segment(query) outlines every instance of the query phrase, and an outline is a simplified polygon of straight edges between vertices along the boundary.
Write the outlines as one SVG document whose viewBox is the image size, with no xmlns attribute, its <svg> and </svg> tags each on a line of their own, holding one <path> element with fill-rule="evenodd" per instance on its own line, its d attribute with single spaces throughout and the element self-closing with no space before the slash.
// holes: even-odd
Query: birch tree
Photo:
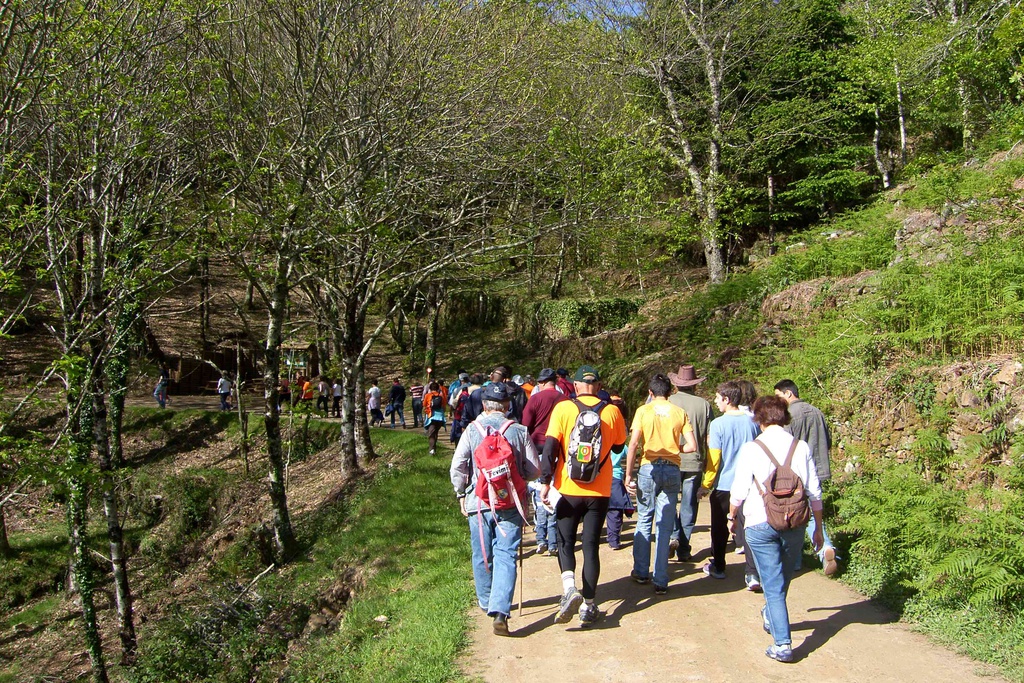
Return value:
<svg viewBox="0 0 1024 683">
<path fill-rule="evenodd" d="M 710 281 L 721 282 L 727 272 L 722 250 L 725 233 L 719 212 L 725 186 L 730 140 L 754 103 L 746 84 L 766 63 L 764 47 L 785 33 L 786 16 L 774 6 L 745 1 L 658 0 L 638 6 L 638 16 L 626 18 L 632 30 L 625 34 L 633 73 L 653 106 L 650 110 L 651 123 L 657 128 L 660 148 L 681 173 L 690 218 L 703 247 Z"/>
</svg>

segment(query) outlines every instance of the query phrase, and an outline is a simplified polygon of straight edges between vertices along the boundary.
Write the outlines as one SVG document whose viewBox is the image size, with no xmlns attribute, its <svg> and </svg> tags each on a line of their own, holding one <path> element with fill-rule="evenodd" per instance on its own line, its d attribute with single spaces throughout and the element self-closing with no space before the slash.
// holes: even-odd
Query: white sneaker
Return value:
<svg viewBox="0 0 1024 683">
<path fill-rule="evenodd" d="M 838 564 L 836 560 L 836 555 L 834 547 L 829 546 L 824 549 L 823 554 L 823 571 L 826 576 L 832 576 L 838 571 Z"/>
</svg>

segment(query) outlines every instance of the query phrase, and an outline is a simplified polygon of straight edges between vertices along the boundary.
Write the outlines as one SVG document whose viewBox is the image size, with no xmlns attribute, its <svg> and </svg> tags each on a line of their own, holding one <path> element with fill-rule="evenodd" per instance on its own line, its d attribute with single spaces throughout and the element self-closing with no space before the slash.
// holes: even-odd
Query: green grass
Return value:
<svg viewBox="0 0 1024 683">
<path fill-rule="evenodd" d="M 18 625 L 22 625 L 33 628 L 47 622 L 50 616 L 62 600 L 62 596 L 58 594 L 50 594 L 30 604 L 20 611 L 12 614 L 0 620 L 0 630 L 8 630 Z"/>
<path fill-rule="evenodd" d="M 408 458 L 397 467 L 382 471 L 370 486 L 353 501 L 347 515 L 323 517 L 309 560 L 297 566 L 294 577 L 301 593 L 308 594 L 322 576 L 334 574 L 342 566 L 368 568 L 366 583 L 343 619 L 337 632 L 319 639 L 292 664 L 288 680 L 387 681 L 447 681 L 461 678 L 454 659 L 466 641 L 467 611 L 473 597 L 469 547 L 464 519 L 459 515 L 447 476 L 448 458 L 429 458 L 423 437 L 408 433 L 375 432 L 382 449 L 404 452 Z M 374 620 L 381 615 L 388 617 L 385 626 Z"/>
<path fill-rule="evenodd" d="M 1024 612 L 1008 613 L 988 607 L 943 608 L 924 601 L 911 601 L 906 607 L 904 618 L 918 630 L 926 634 L 936 641 L 974 659 L 997 665 L 1007 679 L 1016 683 L 1024 682 Z"/>
<path fill-rule="evenodd" d="M 311 681 L 445 681 L 461 679 L 455 659 L 465 643 L 473 592 L 467 531 L 448 482 L 448 457 L 430 458 L 422 433 L 374 431 L 374 440 L 381 456 L 376 474 L 341 499 L 293 522 L 304 552 L 280 573 L 267 575 L 253 592 L 240 599 L 238 589 L 264 568 L 251 538 L 241 538 L 215 567 L 201 600 L 180 609 L 140 639 L 143 657 L 129 677 L 136 682 L 203 680 L 230 681 L 266 680 Z M 336 630 L 310 639 L 303 649 L 289 654 L 287 670 L 281 671 L 288 644 L 298 634 L 321 595 L 340 579 L 352 576 L 352 599 L 346 606 Z M 180 658 L 182 651 L 196 651 L 195 657 Z M 217 605 L 234 605 L 227 613 Z M 267 623 L 283 624 L 280 628 L 267 628 Z"/>
<path fill-rule="evenodd" d="M 12 554 L 8 557 L 0 557 L 0 610 L 12 610 L 37 597 L 53 593 L 62 587 L 67 567 L 67 531 L 63 526 L 57 525 L 32 532 L 12 533 L 10 539 Z"/>
</svg>

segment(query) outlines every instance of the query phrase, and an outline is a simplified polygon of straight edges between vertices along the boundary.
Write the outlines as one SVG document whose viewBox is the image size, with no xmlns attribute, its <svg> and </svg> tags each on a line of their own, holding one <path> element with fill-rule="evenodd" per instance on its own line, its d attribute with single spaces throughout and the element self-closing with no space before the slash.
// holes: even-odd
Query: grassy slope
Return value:
<svg viewBox="0 0 1024 683">
<path fill-rule="evenodd" d="M 293 576 L 302 594 L 332 567 L 359 566 L 367 568 L 366 582 L 335 633 L 318 639 L 290 665 L 289 681 L 446 681 L 460 678 L 455 660 L 465 640 L 472 591 L 465 523 L 453 501 L 448 480 L 448 457 L 429 457 L 423 434 L 377 430 L 374 439 L 384 451 L 403 454 L 393 467 L 380 469 L 372 484 L 355 499 L 348 510 L 321 516 L 309 560 L 299 564 Z M 384 625 L 374 620 L 380 615 L 388 618 Z"/>
</svg>

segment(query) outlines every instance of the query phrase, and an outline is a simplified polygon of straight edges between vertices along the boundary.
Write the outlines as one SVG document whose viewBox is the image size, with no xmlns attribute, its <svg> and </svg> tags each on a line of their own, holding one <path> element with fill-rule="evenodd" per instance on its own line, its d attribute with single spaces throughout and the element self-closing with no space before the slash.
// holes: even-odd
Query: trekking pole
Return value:
<svg viewBox="0 0 1024 683">
<path fill-rule="evenodd" d="M 519 541 L 519 616 L 522 617 L 522 541 Z"/>
</svg>

